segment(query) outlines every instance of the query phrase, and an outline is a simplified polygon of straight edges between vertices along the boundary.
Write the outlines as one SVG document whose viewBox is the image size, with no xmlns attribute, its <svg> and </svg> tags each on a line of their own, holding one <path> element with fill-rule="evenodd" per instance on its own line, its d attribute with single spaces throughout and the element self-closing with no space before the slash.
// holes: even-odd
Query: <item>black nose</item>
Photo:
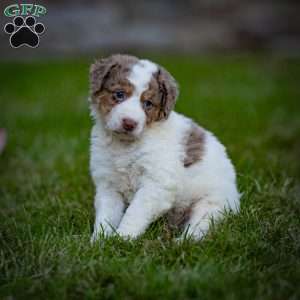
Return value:
<svg viewBox="0 0 300 300">
<path fill-rule="evenodd" d="M 133 131 L 137 126 L 137 122 L 129 118 L 124 118 L 122 121 L 122 125 L 123 129 L 129 132 Z"/>
</svg>

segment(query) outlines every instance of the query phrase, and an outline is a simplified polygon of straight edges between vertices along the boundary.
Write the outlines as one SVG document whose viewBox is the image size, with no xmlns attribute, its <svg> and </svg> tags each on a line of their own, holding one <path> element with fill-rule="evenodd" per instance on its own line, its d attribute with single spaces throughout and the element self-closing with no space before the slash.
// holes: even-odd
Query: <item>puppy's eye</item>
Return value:
<svg viewBox="0 0 300 300">
<path fill-rule="evenodd" d="M 124 100 L 125 100 L 125 95 L 124 91 L 120 90 L 119 90 L 115 92 L 114 93 L 114 97 L 116 101 L 121 102 Z"/>
<path fill-rule="evenodd" d="M 149 100 L 147 100 L 143 102 L 143 107 L 145 110 L 149 110 L 153 107 L 153 103 Z"/>
</svg>

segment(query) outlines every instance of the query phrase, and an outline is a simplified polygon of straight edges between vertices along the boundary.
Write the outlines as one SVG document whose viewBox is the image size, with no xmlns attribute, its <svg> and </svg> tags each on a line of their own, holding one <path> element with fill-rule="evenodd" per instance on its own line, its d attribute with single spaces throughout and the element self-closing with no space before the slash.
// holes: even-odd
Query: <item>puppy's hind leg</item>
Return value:
<svg viewBox="0 0 300 300">
<path fill-rule="evenodd" d="M 185 225 L 183 233 L 182 238 L 186 237 L 190 237 L 196 240 L 199 240 L 208 232 L 210 224 L 212 220 L 216 221 L 221 218 L 225 208 L 229 208 L 229 205 L 224 201 L 226 200 L 220 201 L 219 197 L 211 195 L 212 196 L 207 196 L 195 203 L 192 208 L 190 216 L 188 220 Z"/>
</svg>

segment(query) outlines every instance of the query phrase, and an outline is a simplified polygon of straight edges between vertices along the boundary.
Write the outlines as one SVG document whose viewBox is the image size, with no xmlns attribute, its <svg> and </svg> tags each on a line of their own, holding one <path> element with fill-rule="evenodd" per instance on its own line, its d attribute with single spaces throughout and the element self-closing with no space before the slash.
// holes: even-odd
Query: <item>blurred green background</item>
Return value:
<svg viewBox="0 0 300 300">
<path fill-rule="evenodd" d="M 176 109 L 213 131 L 227 147 L 229 154 L 237 168 L 239 187 L 243 194 L 240 214 L 230 215 L 200 243 L 185 242 L 180 245 L 173 241 L 173 233 L 168 232 L 162 219 L 152 226 L 137 242 L 126 242 L 113 238 L 93 247 L 88 243 L 93 221 L 93 188 L 88 171 L 90 119 L 87 101 L 88 91 L 88 69 L 91 59 L 1 64 L 1 126 L 8 130 L 8 143 L 0 158 L 1 227 L 0 252 L 1 281 L 0 296 L 21 299 L 33 298 L 144 299 L 164 298 L 169 299 L 219 298 L 230 299 L 297 299 L 300 295 L 299 285 L 299 253 L 300 247 L 299 204 L 299 87 L 300 64 L 298 59 L 271 59 L 264 56 L 203 57 L 185 56 L 170 57 L 146 56 L 167 67 L 179 81 L 181 92 Z"/>
<path fill-rule="evenodd" d="M 10 48 L 7 34 L 1 34 L 0 89 L 0 128 L 6 128 L 7 142 L 0 159 L 0 299 L 157 299 L 300 299 L 300 201 L 299 196 L 300 154 L 300 111 L 299 98 L 300 60 L 298 56 L 298 28 L 294 16 L 298 4 L 293 2 L 254 1 L 250 4 L 243 1 L 187 1 L 184 5 L 178 1 L 130 2 L 127 6 L 118 1 L 88 1 L 89 5 L 77 0 L 72 4 L 68 1 L 43 1 L 49 12 L 43 19 L 47 29 L 37 49 L 22 47 L 18 49 Z M 88 69 L 94 59 L 115 52 L 126 52 L 150 59 L 166 67 L 179 82 L 180 92 L 176 110 L 190 117 L 215 133 L 226 146 L 237 170 L 239 190 L 243 193 L 239 215 L 226 213 L 226 217 L 219 226 L 214 226 L 206 238 L 200 242 L 184 241 L 181 245 L 174 241 L 175 234 L 167 229 L 164 218 L 160 219 L 137 241 L 126 242 L 114 237 L 91 247 L 89 241 L 93 220 L 93 201 L 94 189 L 89 174 L 89 136 L 92 123 L 88 107 Z M 9 20 L 2 18 L 3 24 Z"/>
</svg>

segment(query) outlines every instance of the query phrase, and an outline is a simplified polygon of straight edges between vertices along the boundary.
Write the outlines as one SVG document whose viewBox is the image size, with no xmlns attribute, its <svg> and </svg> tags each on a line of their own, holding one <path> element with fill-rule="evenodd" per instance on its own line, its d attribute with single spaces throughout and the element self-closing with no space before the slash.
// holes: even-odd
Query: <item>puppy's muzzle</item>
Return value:
<svg viewBox="0 0 300 300">
<path fill-rule="evenodd" d="M 130 132 L 135 131 L 133 130 L 137 127 L 138 123 L 132 119 L 128 118 L 124 118 L 122 121 L 122 127 L 126 132 Z"/>
</svg>

